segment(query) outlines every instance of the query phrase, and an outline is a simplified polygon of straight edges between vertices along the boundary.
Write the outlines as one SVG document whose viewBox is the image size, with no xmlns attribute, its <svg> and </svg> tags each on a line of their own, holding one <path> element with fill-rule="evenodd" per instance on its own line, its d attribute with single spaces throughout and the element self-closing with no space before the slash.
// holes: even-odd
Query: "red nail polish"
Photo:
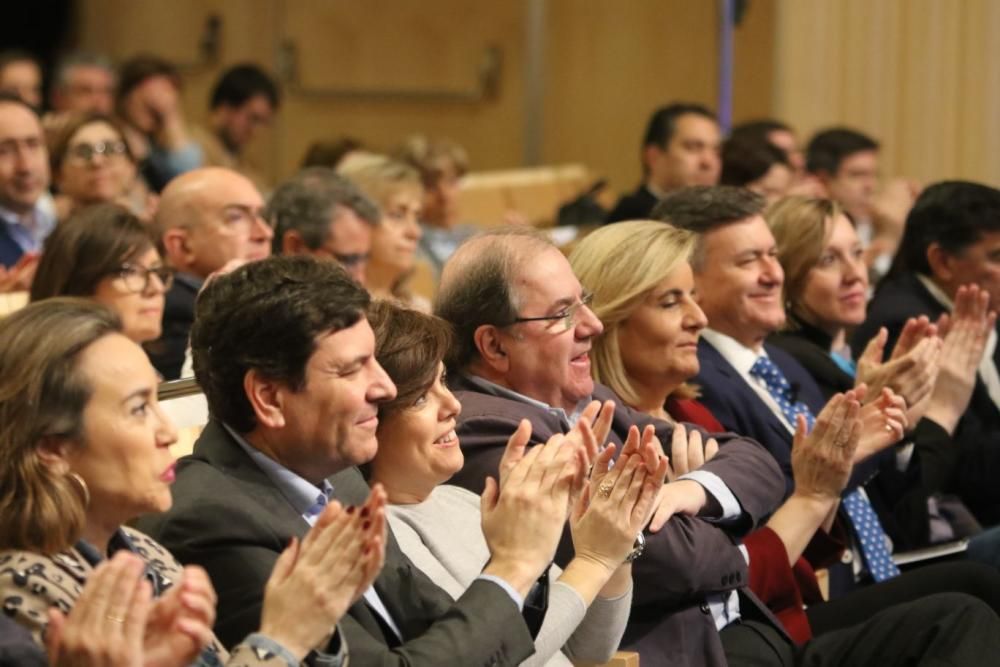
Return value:
<svg viewBox="0 0 1000 667">
<path fill-rule="evenodd" d="M 346 510 L 348 514 L 352 514 L 355 512 L 356 508 L 354 505 L 350 506 Z"/>
<path fill-rule="evenodd" d="M 359 515 L 363 518 L 369 516 L 370 512 L 369 507 L 364 507 Z"/>
<path fill-rule="evenodd" d="M 365 521 L 362 526 L 363 530 L 367 530 L 369 529 L 371 525 L 371 521 Z"/>
</svg>

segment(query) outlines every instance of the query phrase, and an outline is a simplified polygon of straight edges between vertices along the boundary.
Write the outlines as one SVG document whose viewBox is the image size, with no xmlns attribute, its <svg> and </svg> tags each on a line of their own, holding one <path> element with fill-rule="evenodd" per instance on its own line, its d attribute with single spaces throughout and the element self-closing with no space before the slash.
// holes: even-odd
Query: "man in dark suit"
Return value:
<svg viewBox="0 0 1000 667">
<path fill-rule="evenodd" d="M 673 103 L 655 110 L 649 121 L 642 144 L 642 159 L 643 181 L 633 193 L 622 196 L 609 214 L 607 223 L 647 218 L 657 202 L 668 193 L 678 188 L 695 185 L 715 185 L 718 181 L 721 169 L 720 149 L 721 145 L 720 130 L 715 115 L 703 105 L 690 103 Z"/>
<path fill-rule="evenodd" d="M 869 307 L 866 321 L 856 330 L 851 346 L 858 354 L 883 326 L 889 333 L 888 349 L 892 349 L 907 319 L 923 315 L 934 321 L 951 310 L 959 286 L 974 284 L 989 292 L 992 311 L 1000 308 L 1000 190 L 971 182 L 954 181 L 935 184 L 923 191 L 909 214 L 900 247 L 889 273 L 879 286 Z M 947 488 L 959 495 L 984 526 L 1000 524 L 1000 486 L 996 482 L 1000 473 L 1000 348 L 995 330 L 991 335 L 979 367 L 969 407 L 959 421 L 953 436 L 959 447 L 958 472 Z"/>
<path fill-rule="evenodd" d="M 40 251 L 44 240 L 56 223 L 53 205 L 48 193 L 50 171 L 45 139 L 37 111 L 19 98 L 9 94 L 0 94 L 0 267 L 14 267 L 23 254 Z"/>
<path fill-rule="evenodd" d="M 896 633 L 921 635 L 908 659 L 939 652 L 925 641 L 943 628 L 932 629 L 927 623 L 957 598 L 942 598 L 874 613 L 867 626 L 831 631 L 797 649 L 777 621 L 747 588 L 746 558 L 735 542 L 779 502 L 785 486 L 774 462 L 756 443 L 723 433 L 719 455 L 698 470 L 666 486 L 660 508 L 673 515 L 658 531 L 649 533 L 645 551 L 634 564 L 635 594 L 624 646 L 639 651 L 644 664 L 715 665 L 880 664 L 904 659 L 898 645 L 888 641 Z M 456 328 L 456 342 L 447 361 L 452 373 L 452 386 L 463 407 L 456 427 L 467 463 L 452 481 L 477 491 L 484 475 L 494 474 L 503 444 L 522 418 L 530 419 L 536 441 L 567 431 L 590 399 L 615 400 L 611 392 L 591 380 L 588 355 L 592 338 L 602 332 L 602 325 L 587 305 L 588 300 L 564 256 L 550 242 L 526 229 L 483 233 L 464 244 L 445 266 L 436 308 Z M 673 426 L 618 404 L 613 411 L 610 440 L 620 447 L 630 426 L 653 425 L 661 438 L 670 438 Z M 969 632 L 954 618 L 945 633 Z M 992 641 L 983 634 L 973 642 Z"/>
<path fill-rule="evenodd" d="M 351 505 L 363 501 L 369 490 L 354 466 L 371 460 L 376 450 L 377 403 L 395 396 L 395 387 L 374 359 L 374 336 L 364 316 L 370 297 L 337 264 L 299 257 L 252 262 L 212 281 L 199 298 L 192 342 L 196 375 L 205 392 L 212 419 L 195 445 L 194 454 L 178 463 L 173 508 L 164 515 L 147 519 L 141 525 L 184 562 L 203 565 L 220 595 L 216 634 L 230 646 L 258 626 L 265 584 L 277 558 L 292 537 L 303 537 L 320 508 L 332 497 Z M 463 596 L 454 602 L 403 556 L 389 532 L 384 570 L 340 623 L 353 660 L 362 665 L 516 665 L 533 652 L 532 632 L 544 614 L 544 604 L 532 605 L 529 593 L 551 560 L 565 516 L 555 516 L 545 530 L 517 531 L 508 527 L 523 517 L 506 514 L 503 531 L 484 529 L 494 557 Z"/>
<path fill-rule="evenodd" d="M 250 181 L 235 171 L 217 167 L 192 170 L 172 180 L 162 192 L 155 219 L 167 260 L 177 271 L 176 280 L 166 296 L 161 337 L 147 346 L 152 363 L 165 379 L 170 380 L 180 377 L 188 344 L 188 337 L 193 321 L 195 299 L 205 280 L 231 262 L 253 261 L 269 256 L 273 232 L 263 218 L 264 204 L 260 194 Z"/>
</svg>

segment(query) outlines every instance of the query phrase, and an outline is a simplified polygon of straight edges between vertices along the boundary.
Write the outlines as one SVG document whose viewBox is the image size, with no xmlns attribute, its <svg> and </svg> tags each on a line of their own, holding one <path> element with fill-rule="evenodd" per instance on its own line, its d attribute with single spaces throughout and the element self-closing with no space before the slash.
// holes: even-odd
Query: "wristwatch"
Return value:
<svg viewBox="0 0 1000 667">
<path fill-rule="evenodd" d="M 643 533 L 639 532 L 634 543 L 632 551 L 627 555 L 624 561 L 626 563 L 632 563 L 643 554 L 646 544 L 646 540 Z"/>
</svg>

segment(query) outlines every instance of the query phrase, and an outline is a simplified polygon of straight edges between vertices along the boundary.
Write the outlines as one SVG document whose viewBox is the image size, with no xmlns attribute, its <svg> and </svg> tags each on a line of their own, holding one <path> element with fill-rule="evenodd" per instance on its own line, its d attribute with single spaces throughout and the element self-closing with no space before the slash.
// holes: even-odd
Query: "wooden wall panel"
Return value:
<svg viewBox="0 0 1000 667">
<path fill-rule="evenodd" d="M 279 45 L 286 39 L 298 44 L 300 81 L 309 86 L 435 88 L 462 89 L 472 87 L 476 65 L 484 47 L 495 44 L 502 50 L 502 74 L 497 98 L 478 104 L 403 101 L 319 100 L 289 94 L 273 129 L 254 148 L 251 156 L 277 179 L 293 172 L 311 140 L 352 135 L 377 149 L 388 147 L 413 131 L 453 138 L 466 146 L 476 170 L 520 166 L 524 150 L 524 73 L 525 27 L 530 3 L 541 2 L 546 14 L 542 158 L 545 163 L 581 162 L 609 177 L 616 189 L 632 188 L 639 177 L 639 140 L 652 108 L 675 99 L 692 100 L 715 106 L 717 90 L 717 2 L 680 0 L 631 0 L 617 4 L 603 0 L 521 0 L 488 3 L 456 0 L 78 0 L 79 44 L 122 59 L 143 50 L 186 62 L 194 58 L 206 17 L 214 13 L 223 19 L 219 64 L 186 72 L 185 108 L 194 121 L 205 118 L 208 90 L 223 66 L 249 60 L 275 70 Z M 772 100 L 774 34 L 778 0 L 754 0 L 737 32 L 734 107 L 736 120 L 769 114 Z"/>
<path fill-rule="evenodd" d="M 805 140 L 816 129 L 836 124 L 849 124 L 873 135 L 883 143 L 883 172 L 888 176 L 903 175 L 925 181 L 962 177 L 1000 185 L 1000 60 L 994 37 L 1000 32 L 1000 5 L 992 0 L 881 0 L 875 3 L 868 0 L 777 0 L 774 110 L 776 115 L 797 126 Z"/>
</svg>

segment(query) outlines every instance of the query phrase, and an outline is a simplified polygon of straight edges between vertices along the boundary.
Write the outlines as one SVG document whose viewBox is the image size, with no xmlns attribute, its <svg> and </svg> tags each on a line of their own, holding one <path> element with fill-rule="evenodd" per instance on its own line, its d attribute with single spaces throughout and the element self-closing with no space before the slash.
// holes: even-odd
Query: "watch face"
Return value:
<svg viewBox="0 0 1000 667">
<path fill-rule="evenodd" d="M 625 562 L 630 563 L 636 560 L 644 551 L 646 540 L 644 535 L 641 531 L 637 536 L 632 550 L 626 557 Z"/>
</svg>

